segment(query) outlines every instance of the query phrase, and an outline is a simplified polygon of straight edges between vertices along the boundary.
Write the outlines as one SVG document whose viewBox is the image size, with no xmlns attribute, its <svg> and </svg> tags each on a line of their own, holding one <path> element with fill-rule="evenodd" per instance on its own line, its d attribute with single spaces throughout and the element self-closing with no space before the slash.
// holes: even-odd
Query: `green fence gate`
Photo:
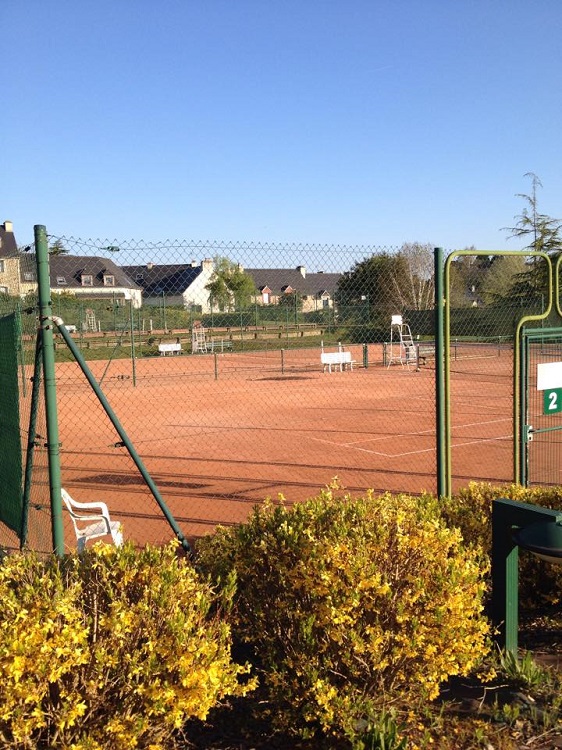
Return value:
<svg viewBox="0 0 562 750">
<path fill-rule="evenodd" d="M 520 407 L 520 483 L 524 485 L 562 485 L 562 328 L 523 329 L 521 346 L 520 377 L 521 388 Z"/>
</svg>

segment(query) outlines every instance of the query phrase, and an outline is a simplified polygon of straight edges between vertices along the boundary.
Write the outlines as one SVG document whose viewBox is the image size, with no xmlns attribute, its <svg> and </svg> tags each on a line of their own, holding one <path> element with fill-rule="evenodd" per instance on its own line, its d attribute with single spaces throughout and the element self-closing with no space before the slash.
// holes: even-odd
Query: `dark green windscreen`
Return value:
<svg viewBox="0 0 562 750">
<path fill-rule="evenodd" d="M 0 520 L 19 535 L 22 528 L 22 455 L 20 432 L 18 362 L 18 348 L 20 344 L 20 323 L 18 314 L 12 314 L 0 318 Z"/>
</svg>

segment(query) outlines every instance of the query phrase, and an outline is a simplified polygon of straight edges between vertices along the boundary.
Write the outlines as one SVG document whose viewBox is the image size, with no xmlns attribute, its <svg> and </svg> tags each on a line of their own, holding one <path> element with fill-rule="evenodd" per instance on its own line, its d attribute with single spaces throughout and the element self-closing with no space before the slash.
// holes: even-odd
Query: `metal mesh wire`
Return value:
<svg viewBox="0 0 562 750">
<path fill-rule="evenodd" d="M 335 479 L 352 493 L 368 490 L 418 493 L 436 490 L 434 339 L 432 248 L 425 248 L 430 270 L 415 271 L 405 284 L 370 261 L 375 257 L 394 258 L 402 248 L 165 241 L 150 243 L 51 236 L 48 243 L 63 253 L 50 255 L 53 311 L 70 329 L 74 340 L 183 532 L 190 538 L 212 532 L 217 525 L 244 521 L 254 504 L 283 495 L 290 503 L 312 496 Z M 456 284 L 451 320 L 451 383 L 453 426 L 453 480 L 456 488 L 471 480 L 508 481 L 512 479 L 513 333 L 521 313 L 541 306 L 540 294 L 526 303 L 500 303 L 479 297 L 477 283 Z M 171 530 L 66 345 L 57 334 L 55 354 L 63 484 L 76 500 L 105 500 L 113 517 L 123 522 L 126 539 L 160 542 L 170 538 Z M 400 313 L 418 356 L 388 356 L 392 343 L 391 317 Z M 34 305 L 33 248 L 21 256 L 27 285 L 19 293 L 30 310 Z M 322 353 L 347 352 L 354 367 L 329 371 L 322 364 Z M 217 281 L 217 270 L 226 266 L 234 280 L 226 296 Z M 32 340 L 26 343 L 26 362 L 31 360 Z"/>
</svg>

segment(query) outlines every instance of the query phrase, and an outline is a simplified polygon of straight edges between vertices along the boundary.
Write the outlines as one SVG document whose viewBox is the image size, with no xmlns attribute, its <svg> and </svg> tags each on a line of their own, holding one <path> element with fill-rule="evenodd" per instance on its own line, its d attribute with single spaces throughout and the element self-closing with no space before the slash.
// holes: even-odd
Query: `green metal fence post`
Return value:
<svg viewBox="0 0 562 750">
<path fill-rule="evenodd" d="M 60 452 L 56 390 L 54 345 L 48 247 L 46 228 L 41 225 L 35 225 L 34 232 L 36 255 L 39 307 L 39 331 L 42 341 L 42 357 L 44 377 L 44 387 L 46 418 L 50 497 L 51 506 L 53 551 L 61 557 L 64 553 L 64 533 L 62 519 Z"/>
<path fill-rule="evenodd" d="M 42 344 L 41 337 L 37 336 L 36 343 L 32 384 L 32 388 L 28 434 L 28 438 L 24 476 L 22 522 L 22 530 L 20 540 L 20 549 L 23 550 L 27 544 L 28 532 L 29 511 L 33 469 L 36 443 L 36 427 L 40 393 L 42 358 Z"/>
<path fill-rule="evenodd" d="M 17 327 L 18 327 L 18 351 L 22 385 L 22 393 L 24 397 L 27 395 L 27 387 L 25 375 L 25 356 L 23 342 L 23 334 L 21 316 L 21 303 L 17 302 L 15 311 Z"/>
<path fill-rule="evenodd" d="M 444 293 L 443 270 L 443 248 L 434 248 L 435 305 L 435 382 L 436 404 L 436 458 L 437 480 L 437 497 L 444 497 L 450 494 L 451 489 L 447 480 L 448 472 L 445 427 L 445 390 L 444 367 Z"/>
<path fill-rule="evenodd" d="M 134 325 L 134 321 L 133 300 L 132 295 L 129 301 L 130 305 L 130 338 L 131 352 L 132 374 L 133 386 L 136 386 L 136 359 L 135 348 Z"/>
</svg>

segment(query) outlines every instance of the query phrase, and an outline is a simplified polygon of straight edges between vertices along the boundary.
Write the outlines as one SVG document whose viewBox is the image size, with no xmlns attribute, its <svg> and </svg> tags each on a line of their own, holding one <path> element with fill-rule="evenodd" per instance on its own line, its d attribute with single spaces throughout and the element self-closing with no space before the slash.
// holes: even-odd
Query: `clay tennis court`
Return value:
<svg viewBox="0 0 562 750">
<path fill-rule="evenodd" d="M 192 538 L 212 532 L 216 525 L 243 522 L 254 505 L 269 497 L 276 502 L 281 494 L 291 503 L 314 495 L 336 479 L 350 494 L 372 490 L 417 493 L 436 490 L 434 369 L 429 364 L 418 371 L 413 367 L 383 367 L 381 346 L 369 346 L 367 369 L 363 365 L 363 348 L 350 346 L 356 364 L 352 371 L 323 372 L 318 349 L 209 355 L 153 357 L 135 360 L 94 361 L 88 365 L 185 536 Z M 138 542 L 167 540 L 174 535 L 125 448 L 118 445 L 120 439 L 76 363 L 71 361 L 57 364 L 57 384 L 63 484 L 76 500 L 102 499 L 108 503 L 112 516 L 123 521 L 125 536 Z M 496 483 L 512 479 L 512 352 L 493 352 L 451 361 L 452 458 L 455 489 L 477 479 Z"/>
</svg>

